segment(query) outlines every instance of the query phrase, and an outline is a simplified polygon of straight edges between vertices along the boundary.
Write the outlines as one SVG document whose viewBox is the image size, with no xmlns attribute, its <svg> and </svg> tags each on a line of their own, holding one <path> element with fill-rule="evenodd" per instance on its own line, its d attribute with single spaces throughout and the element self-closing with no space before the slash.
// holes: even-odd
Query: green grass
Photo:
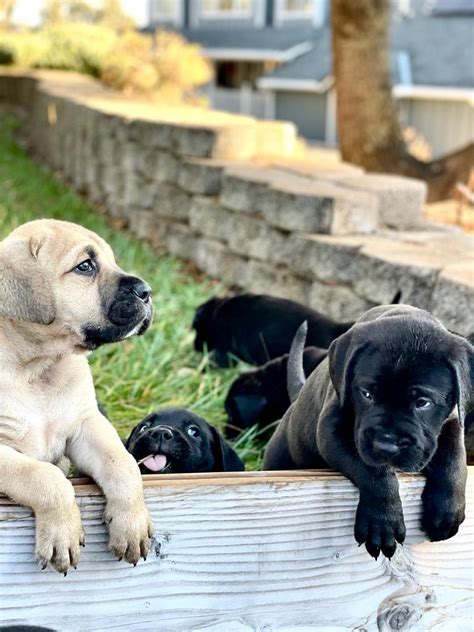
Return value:
<svg viewBox="0 0 474 632">
<path fill-rule="evenodd" d="M 197 279 L 183 263 L 141 242 L 125 231 L 114 229 L 107 219 L 66 186 L 53 177 L 45 168 L 31 160 L 14 139 L 19 123 L 15 117 L 0 112 L 0 239 L 5 236 L 18 225 L 35 218 L 56 218 L 79 223 L 96 232 L 106 239 L 113 249 L 119 263 L 125 270 L 143 277 L 152 286 L 154 293 L 155 316 L 153 325 L 143 337 L 104 347 L 91 355 L 91 364 L 98 397 L 105 407 L 109 417 L 121 436 L 125 437 L 133 426 L 151 411 L 168 406 L 180 406 L 188 408 L 222 429 L 225 422 L 223 402 L 230 384 L 242 367 L 224 370 L 211 368 L 208 357 L 194 352 L 191 325 L 194 309 L 211 295 L 224 290 L 209 280 Z M 256 469 L 261 465 L 262 444 L 255 429 L 251 429 L 233 443 L 249 469 Z"/>
</svg>

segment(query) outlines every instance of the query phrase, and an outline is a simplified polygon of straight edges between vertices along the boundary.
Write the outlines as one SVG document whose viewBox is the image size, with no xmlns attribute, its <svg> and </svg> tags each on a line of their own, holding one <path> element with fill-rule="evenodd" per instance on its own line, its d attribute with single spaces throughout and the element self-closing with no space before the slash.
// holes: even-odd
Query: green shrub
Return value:
<svg viewBox="0 0 474 632">
<path fill-rule="evenodd" d="M 47 51 L 48 47 L 48 43 L 46 39 L 41 33 L 37 33 L 25 31 L 26 32 L 0 32 L 0 47 L 10 49 L 13 55 L 13 62 L 18 66 L 32 68 L 43 58 Z"/>
<path fill-rule="evenodd" d="M 103 26 L 83 23 L 61 23 L 45 28 L 41 33 L 47 43 L 47 47 L 40 59 L 35 62 L 34 67 L 77 71 L 86 74 L 98 76 L 105 59 L 118 37 L 113 30 Z"/>
<path fill-rule="evenodd" d="M 14 54 L 13 50 L 9 47 L 4 45 L 0 45 L 0 65 L 9 65 L 13 64 L 15 60 L 14 58 Z"/>
</svg>

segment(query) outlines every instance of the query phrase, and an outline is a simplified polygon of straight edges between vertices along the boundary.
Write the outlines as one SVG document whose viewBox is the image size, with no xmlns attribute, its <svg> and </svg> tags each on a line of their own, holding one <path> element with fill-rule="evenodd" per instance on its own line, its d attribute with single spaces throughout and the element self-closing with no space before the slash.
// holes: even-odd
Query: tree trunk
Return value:
<svg viewBox="0 0 474 632">
<path fill-rule="evenodd" d="M 425 180 L 428 186 L 428 202 L 448 198 L 457 181 L 466 181 L 473 160 L 474 144 L 444 158 L 428 163 L 416 159 L 409 153 L 403 138 L 396 105 L 392 95 L 389 49 L 390 0 L 332 0 L 332 31 L 334 70 L 337 96 L 337 120 L 340 149 L 343 160 L 359 165 L 369 171 L 395 173 Z"/>
</svg>

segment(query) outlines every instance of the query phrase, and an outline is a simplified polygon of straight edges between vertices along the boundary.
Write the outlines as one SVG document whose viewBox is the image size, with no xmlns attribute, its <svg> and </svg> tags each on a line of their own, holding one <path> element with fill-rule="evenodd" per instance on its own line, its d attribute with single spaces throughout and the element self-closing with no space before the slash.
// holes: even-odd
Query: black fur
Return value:
<svg viewBox="0 0 474 632">
<path fill-rule="evenodd" d="M 344 474 L 359 488 L 360 496 L 355 525 L 355 537 L 376 558 L 381 550 L 388 558 L 394 554 L 397 542 L 404 542 L 405 528 L 396 471 L 423 472 L 426 478 L 423 500 L 422 527 L 431 540 L 444 540 L 453 536 L 464 519 L 465 489 L 467 471 L 463 432 L 465 416 L 472 406 L 474 377 L 474 348 L 466 339 L 448 332 L 439 321 L 427 312 L 407 306 L 387 307 L 370 309 L 354 326 L 331 345 L 328 357 L 313 372 L 278 427 L 267 448 L 264 459 L 264 469 L 292 469 L 330 466 Z"/>
<path fill-rule="evenodd" d="M 337 323 L 308 307 L 292 301 L 265 295 L 243 294 L 232 297 L 211 299 L 196 309 L 193 325 L 196 334 L 194 346 L 197 351 L 203 351 L 205 346 L 211 352 L 217 365 L 223 367 L 229 366 L 230 361 L 228 353 L 250 364 L 260 366 L 289 352 L 290 346 L 297 330 L 303 321 L 308 320 L 307 346 L 328 348 L 332 341 L 352 326 L 353 322 Z"/>
<path fill-rule="evenodd" d="M 166 468 L 160 473 L 193 473 L 219 471 L 243 471 L 245 467 L 238 455 L 210 424 L 202 418 L 191 412 L 181 408 L 170 408 L 152 413 L 139 423 L 133 430 L 124 445 L 138 462 L 149 455 L 166 455 Z M 139 468 L 144 475 L 152 473 L 143 463 Z"/>
<path fill-rule="evenodd" d="M 225 409 L 229 419 L 225 434 L 230 437 L 258 422 L 262 428 L 271 423 L 280 419 L 290 407 L 290 400 L 287 388 L 287 368 L 289 355 L 285 354 L 281 357 L 270 361 L 260 368 L 243 373 L 232 383 L 225 401 Z M 304 374 L 308 377 L 316 367 L 327 355 L 327 351 L 316 347 L 307 347 L 303 353 Z"/>
</svg>

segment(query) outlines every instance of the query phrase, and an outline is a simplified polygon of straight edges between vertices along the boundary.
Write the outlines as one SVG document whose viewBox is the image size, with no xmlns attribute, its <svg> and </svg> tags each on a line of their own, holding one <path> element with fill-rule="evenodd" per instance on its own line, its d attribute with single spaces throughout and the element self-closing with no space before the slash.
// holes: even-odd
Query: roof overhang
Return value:
<svg viewBox="0 0 474 632">
<path fill-rule="evenodd" d="M 203 47 L 202 51 L 207 58 L 215 60 L 226 61 L 274 61 L 284 63 L 292 60 L 309 51 L 313 46 L 312 42 L 307 41 L 298 44 L 284 50 L 272 49 L 261 49 L 227 48 Z"/>
<path fill-rule="evenodd" d="M 456 88 L 436 86 L 414 85 L 395 85 L 393 88 L 393 93 L 396 98 L 401 99 L 405 98 L 416 99 L 438 100 L 451 101 L 464 101 L 469 103 L 474 106 L 474 90 L 465 88 Z"/>
<path fill-rule="evenodd" d="M 393 94 L 395 98 L 400 99 L 408 98 L 415 99 L 439 100 L 452 101 L 464 101 L 474 106 L 474 90 L 461 88 L 454 88 L 435 86 L 411 85 L 399 85 L 393 86 Z M 305 79 L 287 79 L 275 77 L 263 77 L 257 81 L 258 88 L 264 90 L 298 92 L 324 93 L 334 86 L 334 77 L 328 76 L 320 81 Z"/>
<path fill-rule="evenodd" d="M 265 90 L 273 90 L 278 91 L 324 93 L 328 91 L 334 84 L 334 80 L 332 76 L 327 76 L 320 81 L 307 79 L 287 79 L 275 77 L 264 77 L 258 80 L 257 83 L 258 88 Z"/>
</svg>

